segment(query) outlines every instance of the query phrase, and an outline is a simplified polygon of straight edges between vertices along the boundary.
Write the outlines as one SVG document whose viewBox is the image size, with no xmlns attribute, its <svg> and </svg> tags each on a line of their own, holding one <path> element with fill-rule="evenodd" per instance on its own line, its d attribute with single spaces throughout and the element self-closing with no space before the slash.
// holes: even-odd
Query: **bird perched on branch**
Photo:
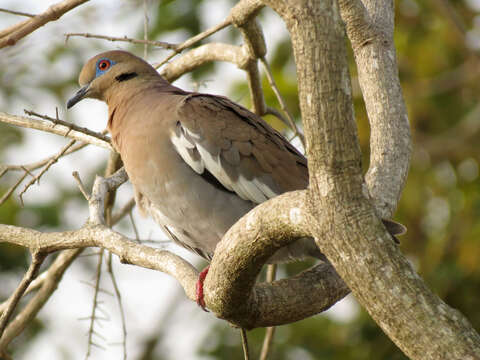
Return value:
<svg viewBox="0 0 480 360">
<path fill-rule="evenodd" d="M 84 98 L 98 99 L 107 103 L 109 112 L 108 127 L 115 148 L 121 155 L 125 168 L 134 187 L 136 203 L 142 213 L 149 213 L 163 228 L 174 242 L 209 260 L 213 255 L 216 245 L 231 226 L 241 217 L 258 204 L 282 193 L 306 188 L 308 184 L 307 159 L 279 133 L 268 125 L 262 118 L 224 97 L 185 91 L 173 86 L 160 76 L 154 68 L 142 59 L 124 51 L 109 51 L 91 58 L 84 66 L 79 77 L 81 88 L 66 104 L 69 109 Z M 299 259 L 308 256 L 323 257 L 312 239 L 307 238 L 298 240 L 274 254 L 271 261 L 275 262 Z M 393 235 L 403 232 L 403 226 L 387 220 L 383 222 Z M 202 289 L 197 292 L 198 302 L 204 307 Z M 201 276 L 202 282 L 206 274 L 206 270 Z"/>
</svg>

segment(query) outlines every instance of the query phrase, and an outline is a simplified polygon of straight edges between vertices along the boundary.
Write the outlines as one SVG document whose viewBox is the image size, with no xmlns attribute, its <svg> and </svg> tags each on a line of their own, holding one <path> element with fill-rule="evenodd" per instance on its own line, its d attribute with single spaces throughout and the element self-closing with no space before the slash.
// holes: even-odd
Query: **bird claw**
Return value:
<svg viewBox="0 0 480 360">
<path fill-rule="evenodd" d="M 208 266 L 202 270 L 199 275 L 196 285 L 196 301 L 199 306 L 206 312 L 208 312 L 204 299 L 203 283 L 207 275 L 209 270 L 209 266 Z"/>
</svg>

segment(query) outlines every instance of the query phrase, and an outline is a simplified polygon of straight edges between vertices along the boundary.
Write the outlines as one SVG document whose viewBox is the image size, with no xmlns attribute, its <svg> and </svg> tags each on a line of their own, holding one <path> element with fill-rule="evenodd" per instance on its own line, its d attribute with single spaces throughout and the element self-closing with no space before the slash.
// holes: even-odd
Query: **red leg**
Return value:
<svg viewBox="0 0 480 360">
<path fill-rule="evenodd" d="M 199 306 L 205 311 L 208 312 L 206 309 L 206 305 L 204 299 L 203 283 L 207 275 L 209 270 L 209 266 L 207 266 L 200 272 L 196 286 L 196 301 Z"/>
</svg>

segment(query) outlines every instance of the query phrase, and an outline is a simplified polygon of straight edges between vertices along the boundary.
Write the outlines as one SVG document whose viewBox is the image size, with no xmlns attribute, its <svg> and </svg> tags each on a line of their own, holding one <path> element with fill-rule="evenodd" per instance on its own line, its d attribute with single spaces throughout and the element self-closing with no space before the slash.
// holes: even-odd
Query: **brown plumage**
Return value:
<svg viewBox="0 0 480 360">
<path fill-rule="evenodd" d="M 184 91 L 168 83 L 145 61 L 127 52 L 121 51 L 111 51 L 95 56 L 87 62 L 80 73 L 79 82 L 82 87 L 68 103 L 68 108 L 86 97 L 94 98 L 107 102 L 109 110 L 108 129 L 111 133 L 114 146 L 121 155 L 127 172 L 134 187 L 136 201 L 141 211 L 148 213 L 162 226 L 174 241 L 204 257 L 210 259 L 218 242 L 229 228 L 242 216 L 256 205 L 283 192 L 307 188 L 308 182 L 307 160 L 282 135 L 270 127 L 263 119 L 241 106 L 224 97 Z M 281 250 L 273 257 L 274 262 L 310 256 L 322 257 L 312 239 L 302 239 Z"/>
</svg>

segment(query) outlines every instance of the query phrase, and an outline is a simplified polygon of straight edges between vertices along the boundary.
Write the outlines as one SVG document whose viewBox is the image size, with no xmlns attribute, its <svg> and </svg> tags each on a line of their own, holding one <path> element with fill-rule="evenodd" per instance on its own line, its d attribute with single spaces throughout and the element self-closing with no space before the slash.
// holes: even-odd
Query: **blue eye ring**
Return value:
<svg viewBox="0 0 480 360">
<path fill-rule="evenodd" d="M 110 61 L 107 59 L 103 59 L 99 61 L 97 67 L 100 71 L 106 71 L 111 65 Z"/>
<path fill-rule="evenodd" d="M 102 58 L 98 60 L 96 64 L 96 77 L 102 75 L 110 69 L 116 62 L 111 60 L 107 58 Z"/>
</svg>

